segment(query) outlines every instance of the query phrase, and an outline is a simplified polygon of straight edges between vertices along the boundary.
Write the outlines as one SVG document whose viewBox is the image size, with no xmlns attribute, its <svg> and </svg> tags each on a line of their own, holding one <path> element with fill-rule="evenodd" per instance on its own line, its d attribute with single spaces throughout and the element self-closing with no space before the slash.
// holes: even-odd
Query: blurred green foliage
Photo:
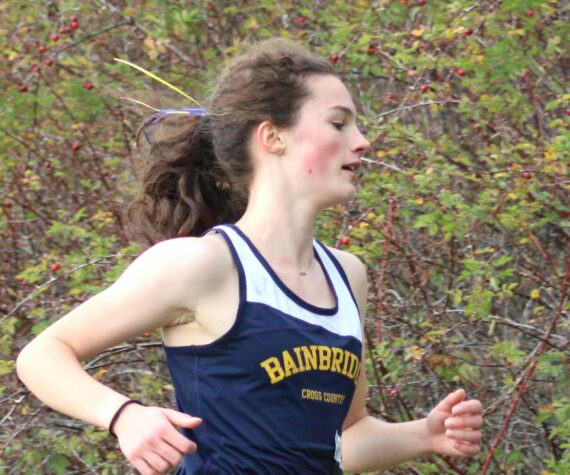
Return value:
<svg viewBox="0 0 570 475">
<path fill-rule="evenodd" d="M 2 262 L 0 357 L 2 441 L 0 473 L 123 474 L 131 470 L 106 433 L 50 411 L 26 391 L 13 372 L 16 356 L 27 341 L 64 313 L 110 284 L 140 251 L 130 238 L 122 213 L 135 188 L 138 175 L 133 139 L 142 117 L 119 97 L 152 90 L 178 101 L 146 77 L 112 60 L 121 57 L 152 71 L 199 99 L 206 98 L 220 64 L 244 49 L 244 41 L 278 35 L 304 42 L 333 62 L 356 98 L 361 126 L 374 147 L 361 169 L 359 197 L 349 206 L 324 212 L 318 222 L 318 238 L 359 255 L 369 269 L 370 297 L 366 318 L 370 412 L 391 422 L 423 416 L 445 392 L 460 385 L 487 407 L 485 450 L 477 459 L 449 461 L 433 456 L 392 469 L 390 473 L 478 473 L 489 456 L 489 473 L 559 475 L 570 471 L 568 332 L 570 109 L 568 46 L 570 6 L 557 0 L 451 1 L 438 0 L 316 1 L 269 0 L 172 2 L 157 0 L 24 2 L 7 0 L 1 5 L 0 45 L 3 52 L 0 128 L 1 190 L 0 246 Z M 86 364 L 93 376 L 125 393 L 155 404 L 174 405 L 158 336 L 144 335 Z M 493 452 L 489 451 L 502 425 L 509 426 Z M 511 419 L 506 419 L 518 391 L 523 395 Z M 536 366 L 523 392 L 521 382 L 535 361 Z"/>
</svg>

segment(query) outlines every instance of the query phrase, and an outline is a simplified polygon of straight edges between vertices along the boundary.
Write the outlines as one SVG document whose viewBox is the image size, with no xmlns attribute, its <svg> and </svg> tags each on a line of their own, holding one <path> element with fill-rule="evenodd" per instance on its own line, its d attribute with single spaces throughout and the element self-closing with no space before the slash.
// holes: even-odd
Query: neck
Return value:
<svg viewBox="0 0 570 475">
<path fill-rule="evenodd" d="M 318 213 L 300 199 L 292 199 L 292 193 L 284 187 L 254 186 L 250 190 L 249 202 L 246 211 L 242 217 L 236 224 L 251 240 L 264 256 L 274 265 L 288 272 L 297 273 L 302 276 L 309 272 L 314 260 L 313 247 L 313 241 L 315 221 Z"/>
</svg>

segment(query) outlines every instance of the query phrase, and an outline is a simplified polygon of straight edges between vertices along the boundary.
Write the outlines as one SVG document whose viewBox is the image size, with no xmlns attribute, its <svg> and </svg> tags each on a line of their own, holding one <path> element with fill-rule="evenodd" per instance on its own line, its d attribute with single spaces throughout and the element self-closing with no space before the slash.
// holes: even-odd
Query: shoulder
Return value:
<svg viewBox="0 0 570 475">
<path fill-rule="evenodd" d="M 364 264 L 357 256 L 342 250 L 332 247 L 326 246 L 328 251 L 336 258 L 342 267 L 351 283 L 354 282 L 358 284 L 366 282 L 366 268 Z"/>
<path fill-rule="evenodd" d="M 178 269 L 179 270 L 186 269 L 190 271 L 198 267 L 211 266 L 212 261 L 220 259 L 224 262 L 223 256 L 229 258 L 228 265 L 231 261 L 231 255 L 222 237 L 214 233 L 201 237 L 190 237 L 170 239 L 161 242 L 153 246 L 140 255 L 139 259 L 147 261 L 155 265 Z M 217 269 L 210 269 L 214 271 Z"/>
<path fill-rule="evenodd" d="M 327 250 L 335 257 L 343 269 L 348 279 L 350 286 L 354 293 L 361 311 L 364 307 L 366 299 L 368 285 L 367 280 L 367 273 L 365 265 L 357 256 L 342 250 L 327 246 Z"/>
<path fill-rule="evenodd" d="M 210 288 L 223 281 L 233 267 L 233 261 L 229 250 L 222 237 L 218 235 L 212 234 L 206 236 L 169 239 L 154 245 L 137 257 L 124 273 L 117 283 L 123 280 L 127 283 L 132 283 L 132 280 L 145 280 L 151 283 L 155 289 L 161 289 L 161 292 L 176 292 L 200 293 L 206 288 Z"/>
</svg>

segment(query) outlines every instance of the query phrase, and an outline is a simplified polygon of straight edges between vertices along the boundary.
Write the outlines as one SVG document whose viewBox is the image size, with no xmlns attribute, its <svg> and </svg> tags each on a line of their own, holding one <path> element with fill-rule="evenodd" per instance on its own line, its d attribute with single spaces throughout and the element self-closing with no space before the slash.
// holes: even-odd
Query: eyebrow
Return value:
<svg viewBox="0 0 570 475">
<path fill-rule="evenodd" d="M 343 106 L 338 105 L 330 108 L 330 110 L 338 110 L 342 112 L 352 118 L 356 117 L 355 116 L 355 113 L 350 108 Z"/>
</svg>

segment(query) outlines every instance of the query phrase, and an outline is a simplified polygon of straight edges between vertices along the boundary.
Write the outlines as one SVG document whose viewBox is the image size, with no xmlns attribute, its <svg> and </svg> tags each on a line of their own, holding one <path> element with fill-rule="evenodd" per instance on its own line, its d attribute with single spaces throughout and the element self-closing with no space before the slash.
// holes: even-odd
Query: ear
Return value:
<svg viewBox="0 0 570 475">
<path fill-rule="evenodd" d="M 269 121 L 262 121 L 257 128 L 254 137 L 257 144 L 260 149 L 271 154 L 278 155 L 282 155 L 285 151 L 285 143 L 282 136 L 276 126 Z"/>
</svg>

